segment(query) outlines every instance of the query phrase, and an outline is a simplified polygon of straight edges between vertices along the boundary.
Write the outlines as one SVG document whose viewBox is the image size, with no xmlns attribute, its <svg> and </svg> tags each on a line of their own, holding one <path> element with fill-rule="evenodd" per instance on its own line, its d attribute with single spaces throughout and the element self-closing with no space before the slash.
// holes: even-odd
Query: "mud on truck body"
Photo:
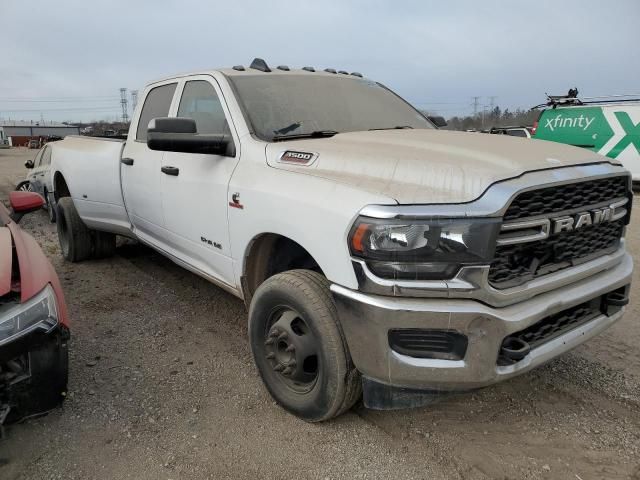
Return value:
<svg viewBox="0 0 640 480">
<path fill-rule="evenodd" d="M 63 254 L 70 262 L 113 254 L 116 234 L 135 238 L 242 299 L 249 309 L 249 336 L 255 362 L 268 391 L 282 407 L 308 421 L 327 420 L 347 410 L 363 396 L 366 407 L 397 408 L 421 404 L 439 394 L 482 387 L 521 374 L 579 345 L 621 319 L 628 296 L 633 263 L 624 246 L 625 225 L 629 222 L 632 198 L 630 174 L 616 161 L 579 148 L 543 141 L 438 130 L 431 121 L 383 85 L 354 73 L 270 67 L 258 59 L 248 68 L 240 66 L 173 77 L 147 85 L 125 141 L 71 137 L 52 145 L 52 170 L 59 236 Z"/>
</svg>

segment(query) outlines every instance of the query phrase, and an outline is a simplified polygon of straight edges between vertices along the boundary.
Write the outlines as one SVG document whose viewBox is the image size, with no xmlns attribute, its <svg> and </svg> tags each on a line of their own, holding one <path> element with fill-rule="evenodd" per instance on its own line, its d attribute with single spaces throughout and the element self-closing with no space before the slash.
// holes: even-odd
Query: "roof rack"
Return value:
<svg viewBox="0 0 640 480">
<path fill-rule="evenodd" d="M 557 108 L 559 106 L 572 106 L 593 105 L 615 103 L 636 102 L 640 102 L 640 94 L 630 94 L 614 95 L 587 97 L 578 98 L 578 88 L 574 88 L 569 90 L 568 94 L 556 96 L 546 94 L 548 101 L 545 103 L 532 107 L 532 110 L 535 109 L 547 107 Z"/>
<path fill-rule="evenodd" d="M 272 72 L 272 69 L 269 67 L 264 59 L 257 57 L 250 64 L 249 68 L 265 72 Z M 324 72 L 335 74 L 351 75 L 356 77 L 363 78 L 362 74 L 358 72 L 349 72 L 345 70 L 337 70 L 333 68 L 325 68 Z M 288 65 L 280 65 L 275 68 L 282 71 L 291 71 Z M 237 71 L 246 71 L 245 67 L 242 65 L 236 65 L 231 68 Z M 311 66 L 306 66 L 301 69 L 308 72 L 316 72 L 315 68 Z"/>
</svg>

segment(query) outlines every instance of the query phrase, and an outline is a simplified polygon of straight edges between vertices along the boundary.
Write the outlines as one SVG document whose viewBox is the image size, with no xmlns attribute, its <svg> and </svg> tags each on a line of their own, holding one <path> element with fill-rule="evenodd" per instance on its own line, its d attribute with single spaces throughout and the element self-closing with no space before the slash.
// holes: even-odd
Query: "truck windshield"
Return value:
<svg viewBox="0 0 640 480">
<path fill-rule="evenodd" d="M 335 75 L 291 74 L 283 75 L 260 74 L 256 75 L 228 77 L 234 86 L 254 132 L 261 139 L 271 141 L 289 137 L 296 138 L 330 136 L 337 133 L 398 128 L 435 128 L 424 116 L 391 91 L 371 80 Z"/>
</svg>

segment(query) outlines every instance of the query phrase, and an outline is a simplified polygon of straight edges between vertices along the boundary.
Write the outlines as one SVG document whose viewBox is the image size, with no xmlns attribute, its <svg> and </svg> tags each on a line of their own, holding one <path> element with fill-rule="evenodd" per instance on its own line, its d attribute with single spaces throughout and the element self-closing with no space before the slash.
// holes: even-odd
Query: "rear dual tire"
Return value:
<svg viewBox="0 0 640 480">
<path fill-rule="evenodd" d="M 115 243 L 116 239 L 114 234 L 105 232 L 101 232 L 89 229 L 84 223 L 78 214 L 71 197 L 63 197 L 58 200 L 57 205 L 57 217 L 56 222 L 59 241 L 63 257 L 67 260 L 73 262 L 79 262 L 91 258 L 105 258 L 115 254 Z"/>
</svg>

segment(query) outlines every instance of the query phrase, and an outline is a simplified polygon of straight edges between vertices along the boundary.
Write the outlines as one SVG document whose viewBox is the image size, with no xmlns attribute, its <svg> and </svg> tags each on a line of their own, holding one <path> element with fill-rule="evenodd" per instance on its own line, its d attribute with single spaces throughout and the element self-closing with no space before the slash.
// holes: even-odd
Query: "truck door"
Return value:
<svg viewBox="0 0 640 480">
<path fill-rule="evenodd" d="M 239 157 L 238 141 L 229 120 L 230 116 L 218 85 L 213 77 L 204 75 L 190 78 L 184 84 L 177 111 L 177 116 L 195 119 L 198 134 L 225 134 L 230 136 L 235 146 L 225 155 L 197 154 L 166 152 L 163 158 L 161 175 L 162 201 L 168 246 L 191 265 L 229 285 L 234 286 L 227 218 L 228 200 L 228 184 Z"/>
<path fill-rule="evenodd" d="M 136 234 L 143 240 L 155 245 L 162 243 L 164 223 L 161 198 L 161 174 L 160 170 L 163 152 L 150 150 L 146 145 L 148 123 L 152 118 L 168 117 L 176 88 L 177 82 L 172 83 L 155 85 L 148 90 L 136 126 L 131 129 L 136 135 L 130 135 L 123 150 L 120 167 L 121 171 L 121 178 L 125 205 Z"/>
</svg>

